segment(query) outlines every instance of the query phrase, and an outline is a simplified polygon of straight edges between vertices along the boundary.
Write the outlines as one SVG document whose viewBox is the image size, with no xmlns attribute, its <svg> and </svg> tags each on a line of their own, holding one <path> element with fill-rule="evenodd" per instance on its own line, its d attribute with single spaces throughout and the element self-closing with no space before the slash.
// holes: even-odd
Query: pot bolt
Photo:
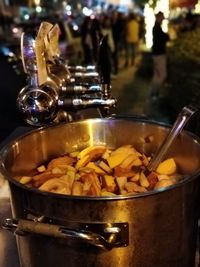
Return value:
<svg viewBox="0 0 200 267">
<path fill-rule="evenodd" d="M 2 221 L 2 227 L 3 229 L 11 231 L 12 233 L 18 235 L 22 236 L 26 235 L 26 233 L 18 229 L 18 221 L 10 218 L 6 218 L 4 221 L 3 223 Z"/>
<path fill-rule="evenodd" d="M 116 234 L 114 233 L 118 233 L 122 230 L 118 227 L 108 227 L 110 228 L 105 228 L 104 231 L 106 233 L 110 233 L 113 234 L 111 233 Z"/>
</svg>

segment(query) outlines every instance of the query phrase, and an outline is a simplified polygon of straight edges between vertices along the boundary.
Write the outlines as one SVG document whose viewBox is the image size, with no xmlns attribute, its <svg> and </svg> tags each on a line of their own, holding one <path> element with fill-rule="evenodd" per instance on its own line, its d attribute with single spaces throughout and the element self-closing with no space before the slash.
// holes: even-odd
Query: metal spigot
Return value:
<svg viewBox="0 0 200 267">
<path fill-rule="evenodd" d="M 83 109 L 92 108 L 109 108 L 114 107 L 116 103 L 116 99 L 112 98 L 108 99 L 98 98 L 85 98 L 87 99 L 81 98 L 77 98 L 77 97 L 75 98 L 71 98 L 59 99 L 58 102 L 58 107 L 65 110 L 71 110 L 75 111 Z"/>
<path fill-rule="evenodd" d="M 53 63 L 48 61 L 48 58 L 47 61 L 48 76 L 52 78 L 56 82 L 58 86 L 61 90 L 62 92 L 62 88 L 67 89 L 68 86 L 77 85 L 84 85 L 84 87 L 87 87 L 92 85 L 96 85 L 100 84 L 100 82 L 99 73 L 95 71 L 84 72 L 80 71 L 70 72 L 67 66 L 66 66 L 62 63 L 63 62 L 58 60 Z"/>
<path fill-rule="evenodd" d="M 102 88 L 101 85 L 92 85 L 90 86 L 87 84 L 83 85 L 73 85 L 61 88 L 62 93 L 65 95 L 82 95 L 87 94 L 89 95 L 94 94 L 98 94 L 102 92 Z"/>
<path fill-rule="evenodd" d="M 22 59 L 24 70 L 28 77 L 28 84 L 22 89 L 18 95 L 17 100 L 17 106 L 23 117 L 25 121 L 29 124 L 36 126 L 40 126 L 47 123 L 53 121 L 57 114 L 58 89 L 56 83 L 48 76 L 44 84 L 39 85 L 38 74 L 38 70 L 36 61 L 35 44 L 35 40 L 31 34 L 25 34 L 23 33 L 21 37 L 21 51 Z"/>
<path fill-rule="evenodd" d="M 46 84 L 42 86 L 38 87 L 33 87 L 27 86 L 22 89 L 18 95 L 17 100 L 17 106 L 23 117 L 26 122 L 31 125 L 36 126 L 40 126 L 45 125 L 50 123 L 56 118 L 57 114 L 57 96 L 52 88 Z"/>
<path fill-rule="evenodd" d="M 91 72 L 96 71 L 96 67 L 95 65 L 91 65 L 83 66 L 79 65 L 73 66 L 67 65 L 67 67 L 71 73 L 76 72 Z"/>
<path fill-rule="evenodd" d="M 79 78 L 84 79 L 82 80 L 89 78 L 99 78 L 99 73 L 94 71 L 92 72 L 75 72 L 71 74 L 72 77 Z"/>
</svg>

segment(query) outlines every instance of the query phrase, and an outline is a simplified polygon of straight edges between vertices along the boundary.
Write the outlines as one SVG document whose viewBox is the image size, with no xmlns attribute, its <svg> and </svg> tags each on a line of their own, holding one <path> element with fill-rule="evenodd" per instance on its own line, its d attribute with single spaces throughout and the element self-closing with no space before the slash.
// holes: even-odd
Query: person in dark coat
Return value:
<svg viewBox="0 0 200 267">
<path fill-rule="evenodd" d="M 155 23 L 153 29 L 153 43 L 152 47 L 153 65 L 153 75 L 151 92 L 150 93 L 152 98 L 156 98 L 159 97 L 160 90 L 161 90 L 164 85 L 165 82 L 167 77 L 167 64 L 166 49 L 166 45 L 169 40 L 169 35 L 162 30 L 162 23 L 164 18 L 164 14 L 162 12 L 158 12 L 155 16 Z"/>
<path fill-rule="evenodd" d="M 125 31 L 125 27 L 122 16 L 122 13 L 121 13 L 116 10 L 115 9 L 112 13 L 112 31 L 115 48 L 114 52 L 113 53 L 113 64 L 114 74 L 118 74 L 119 66 L 119 59 L 120 47 L 122 44 L 124 40 L 123 39 L 123 35 Z"/>
<path fill-rule="evenodd" d="M 90 17 L 86 16 L 81 26 L 81 42 L 83 50 L 84 57 L 83 62 L 84 65 L 93 64 L 93 49 L 92 38 L 91 33 L 92 21 Z"/>
</svg>

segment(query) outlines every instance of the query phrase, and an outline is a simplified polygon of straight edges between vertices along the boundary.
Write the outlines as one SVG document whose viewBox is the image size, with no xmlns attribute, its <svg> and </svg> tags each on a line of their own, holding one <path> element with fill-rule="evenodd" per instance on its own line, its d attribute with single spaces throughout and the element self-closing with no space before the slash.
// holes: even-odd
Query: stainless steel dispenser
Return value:
<svg viewBox="0 0 200 267">
<path fill-rule="evenodd" d="M 97 66 L 70 66 L 60 57 L 58 46 L 58 26 L 44 21 L 40 26 L 36 37 L 30 34 L 23 33 L 21 37 L 21 51 L 24 70 L 27 75 L 28 84 L 20 92 L 17 99 L 17 105 L 25 120 L 29 124 L 36 126 L 41 126 L 62 121 L 71 121 L 72 117 L 71 113 L 84 109 L 91 108 L 97 108 L 101 111 L 101 116 L 108 116 L 111 107 L 115 107 L 116 99 L 112 98 L 110 94 L 110 64 L 108 54 L 107 36 L 101 40 L 99 48 L 99 61 Z"/>
</svg>

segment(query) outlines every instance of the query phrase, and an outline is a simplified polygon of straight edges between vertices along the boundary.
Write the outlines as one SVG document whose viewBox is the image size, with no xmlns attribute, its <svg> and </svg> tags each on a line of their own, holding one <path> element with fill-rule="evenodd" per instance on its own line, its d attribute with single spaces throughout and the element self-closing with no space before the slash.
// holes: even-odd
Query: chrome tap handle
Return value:
<svg viewBox="0 0 200 267">
<path fill-rule="evenodd" d="M 96 71 L 96 67 L 95 65 L 81 66 L 83 65 L 71 66 L 69 65 L 67 66 L 70 72 L 91 72 Z"/>
<path fill-rule="evenodd" d="M 21 50 L 21 55 L 23 67 L 25 73 L 31 75 L 37 69 L 36 65 L 36 61 L 35 46 L 35 40 L 33 36 L 29 33 L 29 34 L 23 32 L 21 36 L 20 44 Z"/>
<path fill-rule="evenodd" d="M 116 103 L 116 100 L 113 98 L 108 99 L 94 98 L 90 99 L 78 98 L 67 98 L 63 99 L 59 99 L 58 102 L 58 107 L 65 110 L 74 110 L 72 111 L 83 109 L 91 108 L 106 107 L 114 107 Z"/>
<path fill-rule="evenodd" d="M 108 44 L 108 37 L 107 35 L 103 37 L 100 43 L 99 50 L 98 66 L 100 77 L 101 84 L 106 84 L 109 88 L 111 81 L 111 61 L 110 56 L 111 58 L 110 51 Z"/>
<path fill-rule="evenodd" d="M 80 95 L 87 94 L 89 95 L 97 93 L 101 93 L 102 89 L 100 85 L 93 85 L 89 86 L 85 85 L 68 85 L 70 86 L 66 86 L 61 89 L 62 93 L 62 95 L 68 96 L 73 95 Z"/>
<path fill-rule="evenodd" d="M 102 88 L 102 98 L 106 100 L 109 100 L 111 97 L 111 55 L 110 50 L 108 44 L 108 37 L 107 35 L 102 38 L 102 39 L 99 46 L 98 67 L 100 75 L 100 81 Z M 100 111 L 103 117 L 108 117 L 110 112 L 110 107 L 109 105 L 105 105 L 102 109 L 100 105 Z M 115 102 L 116 104 L 116 99 Z"/>
<path fill-rule="evenodd" d="M 99 77 L 99 73 L 94 71 L 92 72 L 76 72 L 71 74 L 72 77 L 79 78 L 83 78 L 81 79 L 88 78 L 95 78 Z"/>
</svg>

